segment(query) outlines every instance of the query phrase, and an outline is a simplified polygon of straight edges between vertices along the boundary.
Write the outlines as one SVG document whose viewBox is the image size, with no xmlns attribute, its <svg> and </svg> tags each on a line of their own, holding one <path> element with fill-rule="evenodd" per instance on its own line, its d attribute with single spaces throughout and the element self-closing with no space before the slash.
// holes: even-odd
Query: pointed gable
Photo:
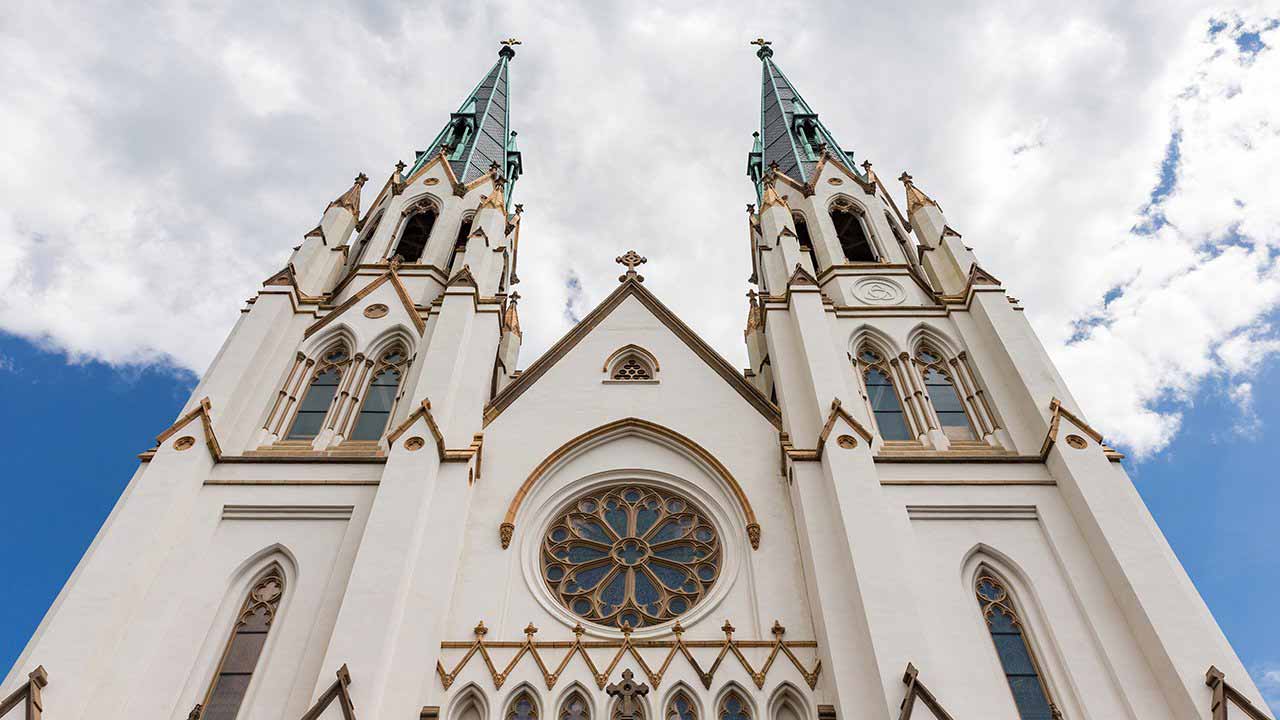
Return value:
<svg viewBox="0 0 1280 720">
<path fill-rule="evenodd" d="M 484 421 L 489 424 L 607 319 L 629 300 L 636 302 L 656 320 L 656 326 L 665 328 L 770 423 L 777 428 L 782 427 L 780 410 L 742 376 L 740 372 L 708 345 L 705 341 L 641 284 L 637 276 L 625 276 L 620 286 L 529 367 L 515 380 L 494 397 L 485 410 Z"/>
</svg>

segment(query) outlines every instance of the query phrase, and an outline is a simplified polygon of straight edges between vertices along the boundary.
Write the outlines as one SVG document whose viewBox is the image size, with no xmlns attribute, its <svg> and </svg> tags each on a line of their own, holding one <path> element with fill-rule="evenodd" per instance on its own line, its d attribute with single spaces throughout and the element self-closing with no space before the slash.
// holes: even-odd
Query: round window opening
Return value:
<svg viewBox="0 0 1280 720">
<path fill-rule="evenodd" d="M 553 520 L 542 542 L 541 569 L 544 581 L 562 604 L 578 617 L 602 625 L 635 629 L 661 624 L 684 614 L 706 595 L 721 573 L 721 547 L 715 527 L 704 513 L 680 495 L 643 486 L 628 485 L 603 489 L 579 497 Z"/>
</svg>

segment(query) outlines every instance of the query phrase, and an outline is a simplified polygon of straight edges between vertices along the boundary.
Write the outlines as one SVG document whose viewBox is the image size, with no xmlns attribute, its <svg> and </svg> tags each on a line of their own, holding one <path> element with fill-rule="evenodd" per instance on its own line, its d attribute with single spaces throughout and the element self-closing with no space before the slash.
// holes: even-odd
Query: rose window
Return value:
<svg viewBox="0 0 1280 720">
<path fill-rule="evenodd" d="M 586 620 L 608 626 L 638 628 L 663 623 L 684 613 L 705 595 L 720 574 L 721 556 L 718 534 L 709 519 L 684 498 L 668 492 L 640 486 L 623 486 L 597 491 L 581 497 L 553 521 L 542 544 L 542 574 L 549 588 L 570 611 Z"/>
</svg>

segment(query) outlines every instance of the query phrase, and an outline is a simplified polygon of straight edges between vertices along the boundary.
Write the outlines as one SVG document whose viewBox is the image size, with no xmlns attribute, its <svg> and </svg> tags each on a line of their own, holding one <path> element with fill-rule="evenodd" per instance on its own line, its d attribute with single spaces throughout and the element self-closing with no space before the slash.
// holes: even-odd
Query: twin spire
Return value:
<svg viewBox="0 0 1280 720">
<path fill-rule="evenodd" d="M 770 42 L 761 37 L 750 43 L 759 47 L 756 54 L 762 62 L 761 115 L 760 131 L 755 134 L 755 143 L 748 160 L 747 173 L 756 185 L 758 196 L 763 194 L 762 180 L 766 172 L 775 167 L 780 172 L 802 182 L 809 181 L 824 152 L 833 155 L 857 173 L 852 153 L 843 150 L 812 109 L 773 61 L 773 53 Z"/>
</svg>

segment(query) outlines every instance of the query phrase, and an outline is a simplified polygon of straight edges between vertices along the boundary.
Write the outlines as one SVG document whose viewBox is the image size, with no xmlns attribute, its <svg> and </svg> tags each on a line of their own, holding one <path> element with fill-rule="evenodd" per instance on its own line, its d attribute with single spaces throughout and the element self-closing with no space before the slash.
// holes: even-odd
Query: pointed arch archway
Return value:
<svg viewBox="0 0 1280 720">
<path fill-rule="evenodd" d="M 709 451 L 683 434 L 654 422 L 632 417 L 611 422 L 583 433 L 563 444 L 540 462 L 520 486 L 513 497 L 499 529 L 502 548 L 508 547 L 514 531 L 516 518 L 521 505 L 530 492 L 548 472 L 579 452 L 606 440 L 625 435 L 638 435 L 650 437 L 668 445 L 674 445 L 692 457 L 721 481 L 740 507 L 745 523 L 744 530 L 753 549 L 759 549 L 761 529 L 746 493 L 728 469 Z"/>
</svg>

